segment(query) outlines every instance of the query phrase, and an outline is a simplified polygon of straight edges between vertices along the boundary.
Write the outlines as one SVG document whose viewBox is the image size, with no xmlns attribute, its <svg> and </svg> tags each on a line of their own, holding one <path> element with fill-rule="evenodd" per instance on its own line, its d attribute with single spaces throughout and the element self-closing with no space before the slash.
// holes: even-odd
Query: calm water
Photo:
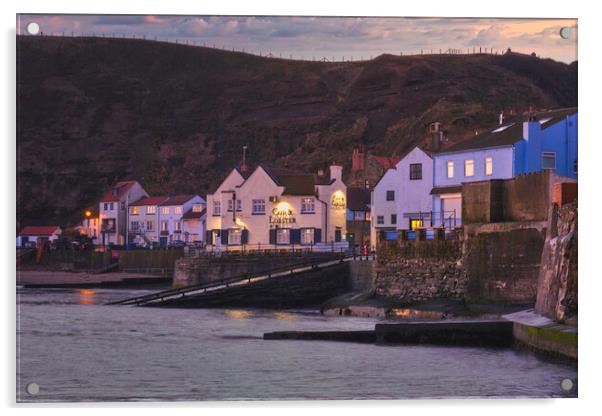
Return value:
<svg viewBox="0 0 602 416">
<path fill-rule="evenodd" d="M 577 370 L 570 366 L 544 361 L 530 353 L 505 350 L 424 346 L 380 346 L 365 344 L 307 341 L 265 341 L 260 338 L 265 331 L 288 330 L 373 329 L 375 319 L 325 317 L 311 311 L 225 310 L 189 310 L 104 306 L 103 302 L 147 293 L 142 291 L 114 290 L 59 290 L 19 289 L 17 401 L 225 400 L 230 399 L 386 399 L 452 397 L 565 397 L 576 393 L 564 393 L 559 382 L 567 377 L 576 382 Z M 38 395 L 32 397 L 25 392 L 25 386 L 33 381 L 41 387 Z"/>
</svg>

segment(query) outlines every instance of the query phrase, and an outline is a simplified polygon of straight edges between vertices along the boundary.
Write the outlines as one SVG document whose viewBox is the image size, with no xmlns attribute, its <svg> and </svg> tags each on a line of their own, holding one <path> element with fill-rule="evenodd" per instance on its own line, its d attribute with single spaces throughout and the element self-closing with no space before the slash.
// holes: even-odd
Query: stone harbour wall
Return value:
<svg viewBox="0 0 602 416">
<path fill-rule="evenodd" d="M 464 299 L 467 290 L 468 278 L 465 270 L 457 260 L 430 258 L 423 259 L 419 258 L 400 258 L 396 260 L 378 265 L 375 283 L 375 294 L 390 297 L 409 303 L 439 298 L 458 299 Z"/>
</svg>

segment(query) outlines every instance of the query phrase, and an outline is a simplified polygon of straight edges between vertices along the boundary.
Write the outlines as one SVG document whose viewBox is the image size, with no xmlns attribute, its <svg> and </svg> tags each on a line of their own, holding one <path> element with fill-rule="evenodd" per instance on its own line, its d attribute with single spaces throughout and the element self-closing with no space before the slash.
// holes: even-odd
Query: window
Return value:
<svg viewBox="0 0 602 416">
<path fill-rule="evenodd" d="M 221 214 L 221 201 L 214 201 L 213 204 L 213 215 L 216 216 L 220 216 Z"/>
<path fill-rule="evenodd" d="M 363 221 L 366 219 L 366 215 L 364 211 L 354 211 L 353 214 L 354 217 L 353 217 L 355 221 Z"/>
<path fill-rule="evenodd" d="M 310 245 L 314 244 L 314 229 L 312 228 L 302 228 L 301 231 L 301 244 L 304 245 Z"/>
<path fill-rule="evenodd" d="M 109 210 L 114 210 L 114 203 L 111 202 L 109 205 Z"/>
<path fill-rule="evenodd" d="M 395 191 L 391 190 L 387 190 L 389 191 L 386 191 L 386 200 L 389 201 L 394 201 L 395 199 Z"/>
<path fill-rule="evenodd" d="M 265 199 L 253 199 L 252 202 L 252 214 L 257 215 L 261 215 L 265 214 Z"/>
<path fill-rule="evenodd" d="M 146 224 L 146 230 L 148 231 L 152 231 L 153 229 L 153 222 L 151 221 L 147 221 Z"/>
<path fill-rule="evenodd" d="M 122 211 L 126 210 L 125 209 L 125 203 L 123 200 L 120 205 Z"/>
<path fill-rule="evenodd" d="M 162 207 L 161 212 L 161 214 L 165 215 L 169 215 L 170 211 L 169 207 Z"/>
<path fill-rule="evenodd" d="M 315 202 L 314 198 L 302 198 L 301 203 L 301 213 L 314 213 L 315 211 Z"/>
<path fill-rule="evenodd" d="M 181 206 L 177 206 L 175 207 L 174 208 L 174 213 L 177 214 L 182 214 L 182 208 Z"/>
<path fill-rule="evenodd" d="M 168 221 L 161 221 L 161 231 L 168 231 Z"/>
<path fill-rule="evenodd" d="M 422 178 L 422 166 L 421 162 L 416 164 L 410 164 L 410 180 L 421 180 Z"/>
<path fill-rule="evenodd" d="M 138 215 L 139 213 L 139 208 L 138 206 L 134 206 L 132 209 L 132 215 Z"/>
<path fill-rule="evenodd" d="M 290 244 L 290 230 L 285 228 L 280 228 L 276 230 L 276 243 L 279 244 Z"/>
<path fill-rule="evenodd" d="M 410 219 L 410 229 L 413 230 L 423 227 L 423 220 L 419 219 Z"/>
<path fill-rule="evenodd" d="M 397 222 L 397 215 L 395 214 L 391 214 L 391 224 L 396 224 Z"/>
<path fill-rule="evenodd" d="M 465 172 L 464 172 L 466 177 L 470 177 L 474 176 L 474 160 L 465 160 Z"/>
<path fill-rule="evenodd" d="M 228 234 L 228 245 L 241 245 L 241 241 L 242 231 L 241 229 L 229 229 Z"/>
<path fill-rule="evenodd" d="M 233 201 L 234 200 L 230 199 L 229 198 L 227 206 L 227 210 L 228 212 L 232 212 L 233 210 Z"/>
<path fill-rule="evenodd" d="M 146 209 L 146 213 L 149 214 L 155 214 L 156 212 L 156 206 L 147 206 Z"/>
<path fill-rule="evenodd" d="M 108 209 L 109 205 L 108 203 L 104 203 L 103 206 L 103 210 L 107 211 L 109 208 Z"/>
<path fill-rule="evenodd" d="M 542 169 L 551 170 L 556 169 L 556 153 L 554 152 L 542 152 Z"/>
<path fill-rule="evenodd" d="M 485 173 L 487 176 L 491 176 L 493 172 L 493 161 L 492 157 L 486 157 L 485 162 Z"/>
<path fill-rule="evenodd" d="M 380 225 L 384 224 L 384 216 L 377 216 L 377 224 L 381 224 Z"/>
<path fill-rule="evenodd" d="M 131 223 L 130 230 L 133 231 L 138 231 L 139 227 L 139 222 L 137 221 L 132 221 Z"/>
<path fill-rule="evenodd" d="M 454 176 L 454 162 L 452 161 L 448 161 L 447 164 L 447 178 L 453 178 Z"/>
<path fill-rule="evenodd" d="M 201 212 L 202 210 L 202 204 L 200 204 L 196 203 L 192 205 L 192 212 Z"/>
<path fill-rule="evenodd" d="M 574 159 L 573 167 L 573 171 L 576 176 L 578 173 L 578 163 L 577 158 L 575 161 Z"/>
<path fill-rule="evenodd" d="M 174 222 L 175 231 L 181 231 L 181 222 L 179 221 L 175 221 L 177 222 Z"/>
<path fill-rule="evenodd" d="M 240 200 L 236 200 L 236 210 L 237 212 L 241 212 L 242 210 L 242 201 Z"/>
</svg>

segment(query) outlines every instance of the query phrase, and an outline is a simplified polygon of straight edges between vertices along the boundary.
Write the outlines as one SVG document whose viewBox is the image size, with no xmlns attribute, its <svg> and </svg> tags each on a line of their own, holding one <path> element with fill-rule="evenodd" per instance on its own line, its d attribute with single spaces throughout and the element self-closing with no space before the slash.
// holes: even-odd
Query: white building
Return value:
<svg viewBox="0 0 602 416">
<path fill-rule="evenodd" d="M 419 147 L 415 147 L 396 163 L 394 168 L 388 169 L 373 189 L 371 200 L 371 241 L 376 243 L 378 232 L 391 232 L 391 238 L 395 238 L 397 230 L 409 230 L 431 225 L 431 209 L 432 199 L 430 193 L 433 181 L 433 164 L 431 156 Z"/>
<path fill-rule="evenodd" d="M 202 226 L 202 221 L 192 229 L 184 230 L 184 225 L 187 224 L 189 228 L 192 224 L 188 220 L 183 218 L 185 213 L 194 208 L 197 212 L 201 212 L 205 206 L 205 200 L 198 195 L 177 195 L 169 198 L 158 205 L 159 243 L 163 247 L 174 242 L 183 243 L 190 240 L 190 233 L 192 233 L 198 241 L 204 233 Z M 189 232 L 188 239 L 184 232 Z"/>
<path fill-rule="evenodd" d="M 182 226 L 184 237 L 184 243 L 202 243 L 205 241 L 206 227 L 207 212 L 205 204 L 195 203 L 182 215 Z"/>
<path fill-rule="evenodd" d="M 38 241 L 46 242 L 47 241 L 51 242 L 58 239 L 62 232 L 61 228 L 57 226 L 25 226 L 19 233 L 16 239 L 16 244 L 17 248 L 32 246 L 36 245 Z"/>
<path fill-rule="evenodd" d="M 327 243 L 331 246 L 344 246 L 346 227 L 346 187 L 342 180 L 342 166 L 330 166 L 328 174 L 316 175 L 269 168 L 260 164 L 250 176 L 234 168 L 213 194 L 207 196 L 208 211 L 207 218 L 207 243 L 209 249 L 238 249 L 245 246 L 250 249 L 308 247 L 319 249 Z"/>
<path fill-rule="evenodd" d="M 166 196 L 158 197 L 145 197 L 129 205 L 129 233 L 128 231 L 129 242 L 141 245 L 150 245 L 159 243 L 159 224 L 158 220 L 159 204 L 170 199 Z"/>
<path fill-rule="evenodd" d="M 102 198 L 99 204 L 100 244 L 105 245 L 113 244 L 120 245 L 124 245 L 128 239 L 127 236 L 128 232 L 127 221 L 129 205 L 148 195 L 141 185 L 136 181 L 121 181 L 114 185 Z"/>
</svg>

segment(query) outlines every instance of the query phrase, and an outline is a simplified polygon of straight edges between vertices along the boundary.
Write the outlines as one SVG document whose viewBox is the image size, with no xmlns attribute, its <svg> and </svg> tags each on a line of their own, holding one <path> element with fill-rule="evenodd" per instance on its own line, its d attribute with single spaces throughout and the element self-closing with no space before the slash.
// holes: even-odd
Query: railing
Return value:
<svg viewBox="0 0 602 416">
<path fill-rule="evenodd" d="M 326 261 L 313 261 L 294 264 L 271 269 L 263 272 L 248 273 L 208 283 L 193 285 L 180 288 L 163 291 L 148 295 L 120 300 L 107 303 L 107 305 L 133 305 L 140 306 L 147 305 L 154 302 L 162 302 L 184 297 L 188 294 L 202 294 L 220 289 L 226 289 L 234 285 L 249 284 L 256 281 L 261 281 L 290 275 L 304 271 L 322 269 L 340 264 L 353 259 L 350 257 L 339 257 L 332 260 Z"/>
</svg>

